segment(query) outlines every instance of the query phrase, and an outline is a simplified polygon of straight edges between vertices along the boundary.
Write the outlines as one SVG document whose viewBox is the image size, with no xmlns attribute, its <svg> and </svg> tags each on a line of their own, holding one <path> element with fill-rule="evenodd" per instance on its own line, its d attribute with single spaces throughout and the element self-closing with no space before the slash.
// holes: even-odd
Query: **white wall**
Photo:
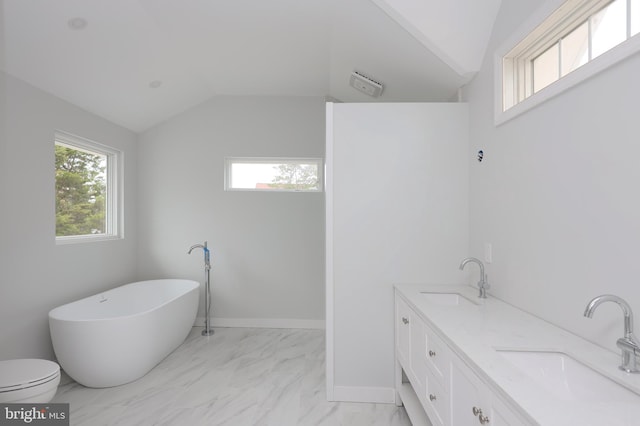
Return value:
<svg viewBox="0 0 640 426">
<path fill-rule="evenodd" d="M 394 402 L 394 319 L 393 284 L 403 282 L 462 283 L 467 276 L 458 270 L 459 262 L 468 255 L 468 165 L 465 157 L 468 149 L 467 104 L 386 103 L 382 104 L 333 104 L 328 110 L 327 161 L 328 186 L 327 195 L 327 234 L 328 348 L 328 397 L 335 400 Z"/>
<path fill-rule="evenodd" d="M 592 297 L 605 293 L 613 293 L 625 298 L 640 315 L 640 166 L 640 121 L 638 117 L 640 56 L 636 55 L 497 128 L 493 124 L 493 52 L 540 4 L 535 0 L 503 1 L 482 70 L 467 90 L 471 121 L 470 127 L 471 143 L 470 151 L 471 255 L 482 257 L 484 241 L 493 243 L 493 264 L 487 266 L 492 293 L 515 305 L 616 352 L 615 340 L 622 335 L 622 313 L 616 305 L 608 304 L 601 306 L 590 321 L 582 316 L 585 306 Z M 477 149 L 484 149 L 484 162 L 474 161 Z"/>
<path fill-rule="evenodd" d="M 187 256 L 189 246 L 207 240 L 212 252 L 212 313 L 214 325 L 256 325 L 322 326 L 324 321 L 324 193 L 224 192 L 224 158 L 228 156 L 271 157 L 324 157 L 324 100 L 318 97 L 216 97 L 142 134 L 139 141 L 139 205 L 140 221 L 139 274 L 141 278 L 182 277 L 203 281 L 203 260 L 201 250 Z M 202 303 L 199 316 L 204 317 Z"/>
<path fill-rule="evenodd" d="M 136 161 L 135 134 L 102 119 L 7 75 L 0 72 L 0 359 L 38 357 L 53 359 L 53 354 L 48 325 L 48 313 L 52 308 L 130 281 L 135 278 L 136 228 L 135 220 L 136 180 L 134 169 Z M 126 236 L 124 240 L 67 245 L 55 245 L 54 150 L 54 133 L 57 129 L 88 138 L 124 151 L 125 155 L 125 200 L 124 217 Z"/>
</svg>

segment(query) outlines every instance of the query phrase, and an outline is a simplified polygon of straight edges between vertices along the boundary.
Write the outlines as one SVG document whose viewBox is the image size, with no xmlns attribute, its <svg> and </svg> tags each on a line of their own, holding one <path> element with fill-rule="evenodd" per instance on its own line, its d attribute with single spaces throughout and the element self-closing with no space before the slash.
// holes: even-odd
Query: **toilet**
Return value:
<svg viewBox="0 0 640 426">
<path fill-rule="evenodd" d="M 58 364 L 51 361 L 39 359 L 19 359 L 15 360 L 10 360 L 0 361 L 0 403 L 46 403 L 52 400 L 57 390 L 60 379 L 60 368 Z"/>
</svg>

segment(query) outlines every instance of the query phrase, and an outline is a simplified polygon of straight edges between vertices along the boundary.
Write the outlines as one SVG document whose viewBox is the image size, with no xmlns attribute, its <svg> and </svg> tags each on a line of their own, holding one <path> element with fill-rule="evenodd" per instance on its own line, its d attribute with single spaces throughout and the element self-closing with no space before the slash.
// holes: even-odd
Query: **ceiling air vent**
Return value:
<svg viewBox="0 0 640 426">
<path fill-rule="evenodd" d="M 351 73 L 350 80 L 350 85 L 356 89 L 370 96 L 375 97 L 380 96 L 383 90 L 383 85 L 380 83 L 356 71 Z"/>
</svg>

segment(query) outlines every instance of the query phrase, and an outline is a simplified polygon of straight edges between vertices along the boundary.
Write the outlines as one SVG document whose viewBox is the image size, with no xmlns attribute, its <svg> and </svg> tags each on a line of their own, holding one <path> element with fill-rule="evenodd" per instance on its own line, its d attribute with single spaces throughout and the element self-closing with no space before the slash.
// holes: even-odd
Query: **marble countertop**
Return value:
<svg viewBox="0 0 640 426">
<path fill-rule="evenodd" d="M 620 354 L 612 352 L 491 296 L 486 299 L 479 299 L 477 287 L 455 285 L 396 284 L 395 288 L 442 340 L 448 344 L 454 353 L 475 371 L 495 393 L 519 406 L 522 412 L 542 425 L 640 425 L 640 374 L 629 374 L 619 370 Z M 562 352 L 638 395 L 629 394 L 628 401 L 574 400 L 568 396 L 570 389 L 566 391 L 567 397 L 557 397 L 504 358 L 497 350 L 528 350 Z M 424 292 L 447 293 L 457 293 L 477 304 L 462 304 L 454 306 L 446 306 L 431 302 L 420 294 Z"/>
</svg>

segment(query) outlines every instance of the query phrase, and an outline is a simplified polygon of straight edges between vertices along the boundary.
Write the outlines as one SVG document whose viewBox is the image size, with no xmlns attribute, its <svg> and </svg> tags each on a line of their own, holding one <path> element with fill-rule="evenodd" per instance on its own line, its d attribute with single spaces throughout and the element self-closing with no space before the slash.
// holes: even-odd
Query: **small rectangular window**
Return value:
<svg viewBox="0 0 640 426">
<path fill-rule="evenodd" d="M 302 192 L 321 192 L 323 188 L 323 159 L 310 158 L 225 158 L 225 191 L 277 191 Z"/>
<path fill-rule="evenodd" d="M 118 164 L 121 160 L 122 153 L 106 146 L 64 132 L 55 132 L 55 183 L 56 215 L 56 241 L 60 243 L 119 238 L 120 236 L 118 196 L 119 192 Z"/>
<path fill-rule="evenodd" d="M 500 123 L 538 104 L 640 50 L 640 39 L 633 36 L 640 32 L 640 0 L 547 0 L 544 9 L 548 15 L 539 19 L 537 24 L 532 24 L 533 20 L 522 26 L 511 39 L 520 41 L 509 40 L 498 50 L 496 71 L 502 81 L 496 94 L 496 123 Z M 626 48 L 616 49 L 624 43 Z"/>
</svg>

